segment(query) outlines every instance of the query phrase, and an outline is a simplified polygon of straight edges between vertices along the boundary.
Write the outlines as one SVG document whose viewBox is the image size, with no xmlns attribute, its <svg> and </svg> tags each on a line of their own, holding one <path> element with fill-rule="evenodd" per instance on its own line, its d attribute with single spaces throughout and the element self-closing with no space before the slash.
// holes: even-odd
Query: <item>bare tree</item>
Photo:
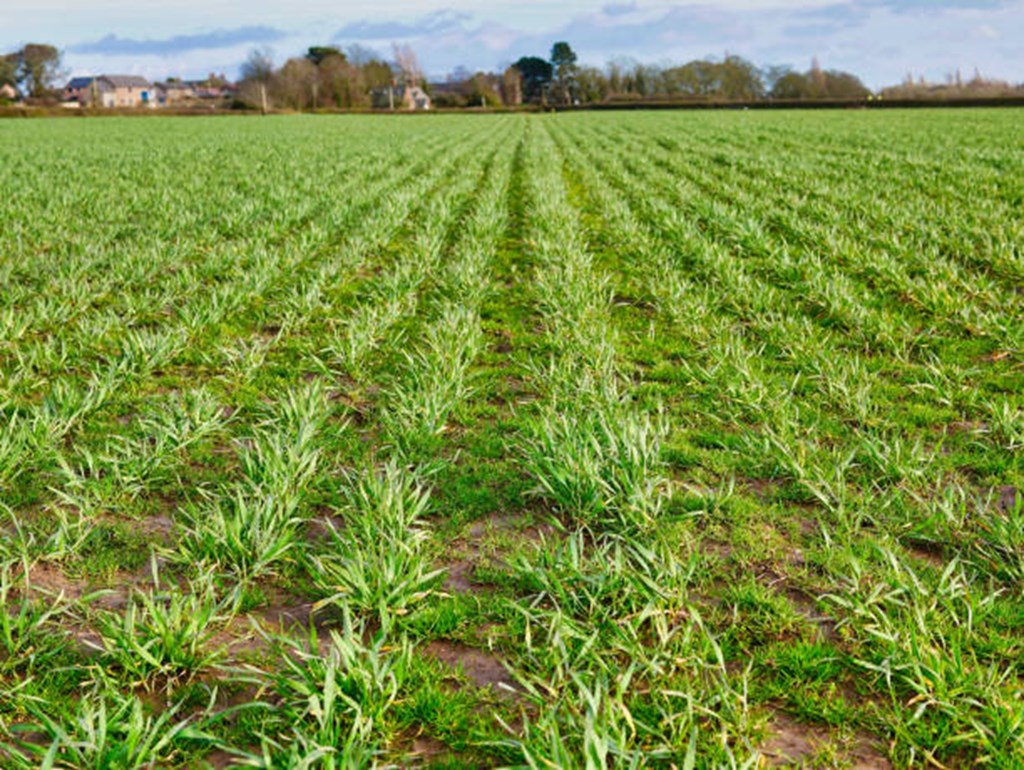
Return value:
<svg viewBox="0 0 1024 770">
<path fill-rule="evenodd" d="M 415 87 L 422 81 L 423 75 L 416 54 L 408 44 L 393 44 L 393 53 L 396 66 L 398 70 L 403 84 L 407 87 Z"/>
<path fill-rule="evenodd" d="M 272 50 L 265 48 L 256 48 L 251 51 L 241 68 L 242 80 L 265 83 L 269 83 L 275 71 Z"/>
<path fill-rule="evenodd" d="M 514 66 L 509 66 L 505 71 L 502 77 L 501 86 L 501 94 L 503 102 L 507 106 L 517 106 L 522 104 L 523 96 L 522 77 L 518 69 Z"/>
<path fill-rule="evenodd" d="M 267 113 L 270 107 L 268 93 L 275 71 L 272 53 L 268 48 L 258 48 L 252 50 L 242 66 L 241 71 L 242 78 L 240 92 L 241 99 L 252 106 L 259 106 L 263 114 Z"/>
<path fill-rule="evenodd" d="M 273 90 L 283 104 L 292 109 L 299 110 L 304 110 L 315 106 L 316 90 L 318 82 L 318 71 L 316 66 L 305 57 L 289 59 L 275 77 Z"/>
</svg>

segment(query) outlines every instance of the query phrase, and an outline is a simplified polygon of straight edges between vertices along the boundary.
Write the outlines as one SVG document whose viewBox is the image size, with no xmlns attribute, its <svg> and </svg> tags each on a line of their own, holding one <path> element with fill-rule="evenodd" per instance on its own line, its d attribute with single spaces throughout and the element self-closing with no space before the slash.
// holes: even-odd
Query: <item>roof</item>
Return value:
<svg viewBox="0 0 1024 770">
<path fill-rule="evenodd" d="M 94 78 L 90 76 L 86 77 L 77 77 L 73 78 L 68 82 L 67 87 L 69 89 L 75 89 L 75 90 L 89 87 L 93 83 Z"/>
<path fill-rule="evenodd" d="M 131 75 L 103 75 L 99 78 L 105 81 L 116 88 L 151 87 L 150 82 L 141 76 Z"/>
</svg>

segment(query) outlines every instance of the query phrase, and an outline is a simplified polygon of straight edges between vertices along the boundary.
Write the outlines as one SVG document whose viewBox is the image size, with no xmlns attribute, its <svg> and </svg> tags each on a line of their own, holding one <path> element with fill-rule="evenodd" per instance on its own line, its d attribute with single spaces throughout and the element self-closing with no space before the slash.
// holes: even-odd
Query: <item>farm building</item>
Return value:
<svg viewBox="0 0 1024 770">
<path fill-rule="evenodd" d="M 432 109 L 431 97 L 420 87 L 416 86 L 410 87 L 396 87 L 375 89 L 372 93 L 372 104 L 375 109 L 402 109 L 411 111 Z"/>
<path fill-rule="evenodd" d="M 65 87 L 63 94 L 63 102 L 76 102 L 83 105 L 88 104 L 92 96 L 93 86 L 95 81 L 95 77 L 76 77 L 71 79 Z"/>
<path fill-rule="evenodd" d="M 159 106 L 173 106 L 187 103 L 197 98 L 196 90 L 191 83 L 179 81 L 169 81 L 167 82 L 159 82 L 154 84 L 154 89 L 156 96 L 156 101 Z"/>
<path fill-rule="evenodd" d="M 109 108 L 155 107 L 157 103 L 155 87 L 142 76 L 124 75 L 102 75 L 98 77 L 78 77 L 70 80 L 64 91 L 65 102 L 76 102 L 82 106 L 99 106 Z"/>
</svg>

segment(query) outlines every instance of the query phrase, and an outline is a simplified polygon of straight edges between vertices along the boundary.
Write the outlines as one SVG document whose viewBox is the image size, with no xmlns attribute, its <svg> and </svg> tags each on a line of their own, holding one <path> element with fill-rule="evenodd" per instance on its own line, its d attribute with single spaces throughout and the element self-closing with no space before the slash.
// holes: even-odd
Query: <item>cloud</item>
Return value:
<svg viewBox="0 0 1024 770">
<path fill-rule="evenodd" d="M 115 56 L 132 55 L 147 55 L 168 56 L 190 51 L 229 48 L 243 44 L 264 44 L 276 42 L 287 36 L 283 31 L 266 26 L 248 26 L 234 29 L 221 29 L 206 33 L 174 36 L 162 39 L 140 39 L 122 38 L 112 34 L 95 41 L 73 45 L 69 49 L 72 53 L 83 54 L 98 54 Z"/>
<path fill-rule="evenodd" d="M 884 8 L 895 13 L 910 13 L 922 10 L 929 12 L 964 10 L 996 10 L 1004 8 L 1011 4 L 1010 0 L 859 0 L 859 5 L 866 7 L 877 7 Z"/>
<path fill-rule="evenodd" d="M 630 14 L 636 11 L 638 6 L 635 1 L 630 3 L 608 4 L 602 7 L 601 11 L 607 16 L 617 16 Z"/>
<path fill-rule="evenodd" d="M 0 32 L 12 46 L 37 37 L 36 29 L 54 30 L 51 38 L 58 45 L 87 40 L 67 48 L 67 65 L 77 72 L 144 69 L 156 77 L 165 71 L 200 74 L 214 67 L 234 73 L 251 46 L 270 44 L 283 56 L 296 55 L 315 43 L 362 44 L 383 50 L 392 41 L 411 44 L 429 75 L 442 76 L 461 64 L 472 70 L 499 68 L 523 55 L 546 56 L 555 40 L 569 41 L 585 64 L 600 65 L 614 58 L 633 57 L 643 62 L 683 62 L 699 57 L 738 54 L 760 64 L 788 63 L 803 68 L 816 56 L 824 67 L 851 70 L 876 86 L 898 81 L 908 70 L 938 80 L 955 68 L 1018 79 L 1024 71 L 1024 49 L 1009 44 L 1024 37 L 1024 0 L 558 0 L 495 0 L 485 5 L 473 0 L 371 0 L 340 4 L 333 0 L 307 0 L 293 8 L 263 0 L 229 0 L 201 5 L 199 0 L 167 0 L 159 12 L 124 12 L 118 0 L 11 0 L 20 10 Z M 262 26 L 231 27 L 240 18 Z M 182 24 L 201 25 L 201 32 L 189 34 Z M 49 18 L 61 18 L 65 40 Z M 164 30 L 162 38 L 150 39 L 153 29 Z M 52 14 L 58 4 L 66 10 Z"/>
<path fill-rule="evenodd" d="M 413 38 L 439 34 L 462 29 L 466 23 L 475 18 L 469 13 L 443 9 L 410 21 L 358 21 L 347 24 L 335 33 L 334 41 L 351 39 L 374 41 Z"/>
</svg>

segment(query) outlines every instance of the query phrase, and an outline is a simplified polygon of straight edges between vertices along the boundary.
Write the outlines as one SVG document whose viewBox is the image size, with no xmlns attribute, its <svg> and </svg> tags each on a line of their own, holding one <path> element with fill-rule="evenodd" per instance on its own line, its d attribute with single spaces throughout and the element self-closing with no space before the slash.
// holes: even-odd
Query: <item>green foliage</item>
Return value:
<svg viewBox="0 0 1024 770">
<path fill-rule="evenodd" d="M 402 122 L 387 117 L 44 121 L 8 125 L 0 159 L 0 215 L 0 756 L 11 767 L 370 767 L 760 767 L 767 762 L 826 767 L 854 764 L 1021 766 L 1022 432 L 1020 204 L 1024 149 L 1011 111 L 492 115 Z M 723 69 L 677 72 L 684 89 L 722 86 Z M 319 77 L 367 63 L 330 54 L 314 67 Z M 639 68 L 618 73 L 639 94 L 660 73 Z M 758 74 L 731 60 L 737 89 Z M 810 736 L 806 748 L 781 750 L 792 731 Z"/>
<path fill-rule="evenodd" d="M 405 614 L 429 597 L 443 571 L 430 569 L 425 550 L 430 534 L 424 519 L 430 495 L 408 470 L 391 463 L 381 471 L 350 479 L 344 491 L 344 524 L 340 529 L 330 524 L 328 545 L 324 553 L 316 557 L 314 578 L 321 590 L 330 594 L 323 602 L 375 615 L 386 630 L 396 617 Z"/>
</svg>

